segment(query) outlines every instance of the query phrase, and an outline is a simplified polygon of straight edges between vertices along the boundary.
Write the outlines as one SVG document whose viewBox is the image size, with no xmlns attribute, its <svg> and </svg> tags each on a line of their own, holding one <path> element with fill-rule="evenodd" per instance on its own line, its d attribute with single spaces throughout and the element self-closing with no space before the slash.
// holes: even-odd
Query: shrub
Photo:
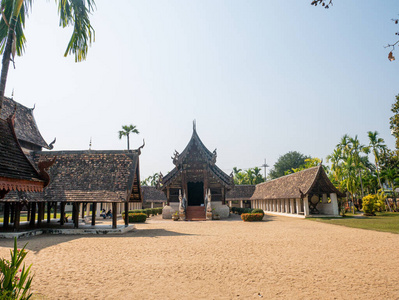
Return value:
<svg viewBox="0 0 399 300">
<path fill-rule="evenodd" d="M 363 209 L 365 215 L 375 215 L 375 212 L 378 207 L 377 203 L 378 201 L 378 199 L 376 195 L 372 195 L 370 194 L 362 198 L 363 203 L 362 205 L 362 209 Z"/>
<path fill-rule="evenodd" d="M 129 223 L 144 223 L 146 221 L 147 215 L 143 213 L 129 213 Z"/>
<path fill-rule="evenodd" d="M 264 215 L 264 211 L 261 209 L 253 209 L 251 213 L 262 213 L 260 214 Z"/>
<path fill-rule="evenodd" d="M 376 211 L 381 212 L 385 210 L 386 208 L 385 202 L 386 200 L 386 196 L 384 192 L 383 191 L 381 192 L 377 192 L 376 197 L 377 195 L 377 204 Z"/>
<path fill-rule="evenodd" d="M 260 213 L 243 213 L 242 215 L 241 213 L 241 218 L 244 222 L 246 221 L 250 222 L 255 221 L 262 221 L 264 215 Z"/>
<path fill-rule="evenodd" d="M 9 261 L 4 258 L 0 259 L 0 299 L 29 299 L 32 295 L 30 292 L 30 288 L 33 276 L 29 276 L 30 272 L 31 265 L 26 268 L 23 262 L 27 254 L 25 250 L 26 244 L 21 250 L 17 249 L 17 240 L 18 239 L 14 238 L 14 249 L 10 251 L 11 256 L 11 260 Z"/>
</svg>

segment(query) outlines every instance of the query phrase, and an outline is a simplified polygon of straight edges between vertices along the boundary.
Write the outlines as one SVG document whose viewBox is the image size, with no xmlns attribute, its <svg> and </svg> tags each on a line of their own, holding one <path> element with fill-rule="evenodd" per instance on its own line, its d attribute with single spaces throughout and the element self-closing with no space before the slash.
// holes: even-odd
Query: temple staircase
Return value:
<svg viewBox="0 0 399 300">
<path fill-rule="evenodd" d="M 186 220 L 193 221 L 202 221 L 206 220 L 205 206 L 187 206 L 186 211 Z"/>
</svg>

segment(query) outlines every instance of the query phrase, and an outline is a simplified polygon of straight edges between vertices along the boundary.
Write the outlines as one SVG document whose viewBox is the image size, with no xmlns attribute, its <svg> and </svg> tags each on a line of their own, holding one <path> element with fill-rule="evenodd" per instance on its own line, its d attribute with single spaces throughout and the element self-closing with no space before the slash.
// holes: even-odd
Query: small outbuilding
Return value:
<svg viewBox="0 0 399 300">
<path fill-rule="evenodd" d="M 346 196 L 334 187 L 325 172 L 322 165 L 319 166 L 311 168 L 256 185 L 255 191 L 250 199 L 252 203 L 252 208 L 259 208 L 267 212 L 289 216 L 300 216 L 307 217 L 313 215 L 339 216 L 338 205 L 338 197 Z"/>
</svg>

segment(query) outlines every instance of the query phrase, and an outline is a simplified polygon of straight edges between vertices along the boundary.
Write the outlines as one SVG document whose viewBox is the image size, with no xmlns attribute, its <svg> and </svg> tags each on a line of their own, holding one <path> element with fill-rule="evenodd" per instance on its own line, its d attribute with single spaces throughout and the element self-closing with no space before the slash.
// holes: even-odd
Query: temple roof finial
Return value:
<svg viewBox="0 0 399 300">
<path fill-rule="evenodd" d="M 196 121 L 194 118 L 193 123 L 193 131 L 196 131 Z"/>
</svg>

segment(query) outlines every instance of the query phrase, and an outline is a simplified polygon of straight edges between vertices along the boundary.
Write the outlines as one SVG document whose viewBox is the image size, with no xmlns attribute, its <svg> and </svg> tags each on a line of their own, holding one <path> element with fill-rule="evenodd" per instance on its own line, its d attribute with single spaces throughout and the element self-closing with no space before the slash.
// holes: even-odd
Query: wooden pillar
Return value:
<svg viewBox="0 0 399 300">
<path fill-rule="evenodd" d="M 14 227 L 14 231 L 17 231 L 19 229 L 20 225 L 20 213 L 22 206 L 19 202 L 15 203 L 15 212 Z"/>
<path fill-rule="evenodd" d="M 11 203 L 10 218 L 10 223 L 14 223 L 15 213 L 15 203 L 13 202 Z"/>
<path fill-rule="evenodd" d="M 38 202 L 38 212 L 37 227 L 40 227 L 42 222 L 43 213 L 44 207 L 42 202 Z"/>
<path fill-rule="evenodd" d="M 30 221 L 30 215 L 31 205 L 30 201 L 27 205 L 27 221 Z"/>
<path fill-rule="evenodd" d="M 167 202 L 166 205 L 169 206 L 170 204 L 170 189 L 171 188 L 167 187 L 167 196 L 166 194 L 167 198 Z"/>
<path fill-rule="evenodd" d="M 35 203 L 31 203 L 31 210 L 30 215 L 31 213 L 29 227 L 33 228 L 35 226 L 36 212 L 36 205 L 38 205 L 34 202 Z"/>
<path fill-rule="evenodd" d="M 56 219 L 57 217 L 57 202 L 53 202 L 53 209 L 54 213 L 53 218 Z"/>
<path fill-rule="evenodd" d="M 74 228 L 78 228 L 79 226 L 79 209 L 80 203 L 76 202 L 74 202 L 73 205 L 73 216 Z"/>
<path fill-rule="evenodd" d="M 7 201 L 4 205 L 4 210 L 3 223 L 3 227 L 4 229 L 8 228 L 9 224 L 10 207 L 10 203 L 8 202 Z"/>
<path fill-rule="evenodd" d="M 85 208 L 87 204 L 88 203 L 82 203 L 80 204 L 81 212 L 81 217 L 82 219 L 86 216 L 84 215 L 85 213 Z"/>
<path fill-rule="evenodd" d="M 115 229 L 117 228 L 117 204 L 116 202 L 112 202 L 112 228 Z"/>
<path fill-rule="evenodd" d="M 221 191 L 222 193 L 222 205 L 225 205 L 225 187 L 222 187 Z"/>
<path fill-rule="evenodd" d="M 51 202 L 47 202 L 47 223 L 50 223 L 51 217 Z"/>
<path fill-rule="evenodd" d="M 60 225 L 64 225 L 65 221 L 65 207 L 66 203 L 65 202 L 61 202 L 60 205 Z"/>
<path fill-rule="evenodd" d="M 91 225 L 94 226 L 95 226 L 96 215 L 96 211 L 97 205 L 95 202 L 93 202 L 92 207 L 92 218 Z"/>
<path fill-rule="evenodd" d="M 129 203 L 127 202 L 125 202 L 125 217 L 124 222 L 125 220 L 125 226 L 128 226 L 129 222 L 128 209 Z"/>
</svg>

